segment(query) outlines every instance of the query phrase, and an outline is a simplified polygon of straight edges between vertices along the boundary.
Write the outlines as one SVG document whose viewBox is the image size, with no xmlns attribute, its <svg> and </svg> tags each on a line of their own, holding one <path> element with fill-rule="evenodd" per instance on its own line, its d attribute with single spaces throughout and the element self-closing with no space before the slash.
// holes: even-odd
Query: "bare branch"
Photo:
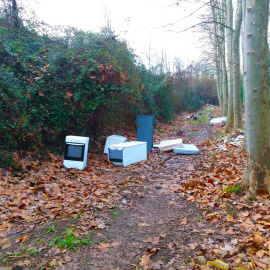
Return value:
<svg viewBox="0 0 270 270">
<path fill-rule="evenodd" d="M 201 22 L 197 24 L 191 26 L 183 30 L 179 31 L 168 30 L 168 32 L 181 33 L 193 28 L 194 28 L 200 25 L 206 24 L 210 24 L 215 23 L 220 25 L 224 27 L 232 30 L 233 32 L 233 29 L 222 23 L 215 21 L 203 21 L 205 22 Z"/>
<path fill-rule="evenodd" d="M 185 17 L 180 19 L 181 20 L 175 21 L 177 22 L 167 24 L 167 25 L 161 27 L 164 28 L 170 26 L 172 26 L 188 18 L 204 7 L 204 6 L 209 4 L 209 2 L 208 2 L 206 3 L 205 3 L 200 7 Z"/>
</svg>

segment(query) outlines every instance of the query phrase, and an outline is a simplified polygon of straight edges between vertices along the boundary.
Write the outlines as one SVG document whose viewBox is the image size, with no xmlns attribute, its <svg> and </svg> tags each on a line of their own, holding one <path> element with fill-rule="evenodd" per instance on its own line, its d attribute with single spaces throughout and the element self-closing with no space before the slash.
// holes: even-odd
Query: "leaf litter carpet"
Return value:
<svg viewBox="0 0 270 270">
<path fill-rule="evenodd" d="M 155 143 L 167 139 L 183 138 L 183 143 L 194 143 L 201 151 L 201 155 L 174 155 L 172 151 L 166 152 L 151 151 L 147 160 L 125 167 L 115 166 L 107 161 L 106 155 L 89 154 L 87 168 L 82 171 L 63 168 L 61 156 L 51 155 L 49 160 L 43 161 L 33 158 L 23 158 L 18 155 L 17 159 L 23 169 L 15 175 L 9 170 L 1 169 L 0 194 L 0 213 L 1 217 L 0 232 L 1 259 L 0 266 L 4 269 L 12 269 L 15 265 L 27 269 L 104 269 L 109 270 L 170 269 L 265 269 L 270 265 L 269 246 L 269 231 L 270 223 L 269 208 L 270 202 L 267 195 L 252 197 L 238 186 L 245 169 L 245 154 L 240 147 L 227 144 L 227 151 L 220 150 L 222 127 L 218 125 L 209 127 L 208 122 L 190 121 L 183 114 L 169 124 L 158 124 L 155 130 Z M 129 140 L 137 140 L 134 132 L 125 133 Z M 104 139 L 99 146 L 100 150 L 104 144 Z M 216 263 L 218 268 L 213 267 L 212 262 Z M 216 107 L 214 113 L 218 114 Z"/>
</svg>

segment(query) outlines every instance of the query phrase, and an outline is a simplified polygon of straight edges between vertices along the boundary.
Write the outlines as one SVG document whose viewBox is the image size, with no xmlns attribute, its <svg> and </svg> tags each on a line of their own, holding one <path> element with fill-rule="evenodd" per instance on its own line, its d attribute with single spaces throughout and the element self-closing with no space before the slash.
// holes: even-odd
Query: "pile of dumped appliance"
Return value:
<svg viewBox="0 0 270 270">
<path fill-rule="evenodd" d="M 136 119 L 137 131 L 137 141 L 127 141 L 127 138 L 119 135 L 112 135 L 107 137 L 103 152 L 108 155 L 108 160 L 117 165 L 127 166 L 134 163 L 143 161 L 147 159 L 147 153 L 151 152 L 152 148 L 160 149 L 159 151 L 172 151 L 176 154 L 200 154 L 200 150 L 193 144 L 184 144 L 181 138 L 178 139 L 162 141 L 158 144 L 154 144 L 154 116 L 144 115 L 138 115 Z M 68 168 L 75 168 L 83 170 L 86 166 L 89 139 L 88 137 L 74 136 L 66 136 L 65 145 L 64 166 Z"/>
</svg>

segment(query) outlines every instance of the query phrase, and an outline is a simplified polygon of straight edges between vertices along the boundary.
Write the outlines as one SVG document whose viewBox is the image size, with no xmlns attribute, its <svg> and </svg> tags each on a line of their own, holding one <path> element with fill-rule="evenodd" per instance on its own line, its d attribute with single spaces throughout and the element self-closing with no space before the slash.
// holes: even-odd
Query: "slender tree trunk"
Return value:
<svg viewBox="0 0 270 270">
<path fill-rule="evenodd" d="M 241 85 L 240 58 L 240 34 L 242 22 L 242 0 L 238 0 L 237 8 L 237 12 L 235 21 L 235 25 L 233 39 L 233 100 L 234 122 L 234 128 L 235 130 L 243 128 L 242 127 L 242 122 L 241 101 L 240 89 Z"/>
<path fill-rule="evenodd" d="M 242 17 L 243 21 L 242 34 L 242 39 L 244 39 L 245 34 L 245 30 L 244 21 L 246 10 L 246 0 L 242 0 Z M 245 59 L 244 54 L 244 40 L 242 40 L 242 60 L 243 64 L 242 69 L 242 74 L 244 74 L 244 70 L 245 62 L 244 64 Z M 245 90 L 243 85 L 243 104 L 245 108 Z"/>
<path fill-rule="evenodd" d="M 222 81 L 223 87 L 223 115 L 225 116 L 227 115 L 228 105 L 228 80 L 227 69 L 225 53 L 225 29 L 224 25 L 226 25 L 226 0 L 222 0 L 219 13 L 220 17 L 220 21 L 222 25 L 220 27 L 221 45 L 220 50 L 220 54 L 222 58 L 222 63 L 223 77 Z"/>
<path fill-rule="evenodd" d="M 222 81 L 223 87 L 223 115 L 225 116 L 227 115 L 228 105 L 228 81 L 227 70 L 226 66 L 225 55 L 222 60 L 223 79 Z"/>
<path fill-rule="evenodd" d="M 218 35 L 218 28 L 220 27 L 218 23 L 219 18 L 218 17 L 218 12 L 220 12 L 218 9 L 218 3 L 216 0 L 212 0 L 210 1 L 211 7 L 212 15 L 214 23 L 214 42 L 215 58 L 216 68 L 217 86 L 217 90 L 219 103 L 221 111 L 223 112 L 223 101 L 222 80 L 222 69 L 220 59 L 221 58 L 220 55 L 221 50 L 220 45 L 221 47 L 220 41 L 221 43 L 220 38 Z"/>
<path fill-rule="evenodd" d="M 19 26 L 19 19 L 18 8 L 16 0 L 12 0 L 12 21 L 14 28 L 18 28 Z"/>
<path fill-rule="evenodd" d="M 268 83 L 269 97 L 269 107 L 270 105 L 270 51 L 269 42 L 268 44 L 268 56 L 267 60 L 268 66 L 267 65 L 268 71 Z"/>
<path fill-rule="evenodd" d="M 222 88 L 221 77 L 221 73 L 220 62 L 218 61 L 216 61 L 217 77 L 217 87 L 218 99 L 221 111 L 223 111 L 223 97 Z"/>
<path fill-rule="evenodd" d="M 226 41 L 227 47 L 226 46 L 227 52 L 227 59 L 228 79 L 228 104 L 227 119 L 226 124 L 225 131 L 228 132 L 233 128 L 233 81 L 232 56 L 232 52 L 233 26 L 233 11 L 232 0 L 227 0 L 226 3 L 226 16 L 227 20 L 226 37 L 227 43 Z"/>
<path fill-rule="evenodd" d="M 251 193 L 254 194 L 262 188 L 266 187 L 270 193 L 270 147 L 269 100 L 268 83 L 267 60 L 267 36 L 269 12 L 269 0 L 245 0 L 244 21 L 244 44 L 243 48 L 244 66 L 245 112 L 246 110 L 245 124 L 246 146 L 248 157 L 248 163 L 246 173 L 242 183 L 248 186 Z"/>
</svg>

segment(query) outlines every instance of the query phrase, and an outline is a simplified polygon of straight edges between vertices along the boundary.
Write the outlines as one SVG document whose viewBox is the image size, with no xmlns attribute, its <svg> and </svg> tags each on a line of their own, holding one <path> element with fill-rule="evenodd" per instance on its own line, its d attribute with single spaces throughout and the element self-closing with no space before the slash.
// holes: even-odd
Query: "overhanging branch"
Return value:
<svg viewBox="0 0 270 270">
<path fill-rule="evenodd" d="M 210 24 L 215 23 L 220 25 L 224 27 L 232 30 L 233 32 L 233 29 L 222 23 L 215 21 L 203 21 L 205 22 L 201 22 L 197 24 L 191 26 L 183 30 L 179 31 L 168 30 L 168 32 L 170 32 L 179 33 L 184 32 L 188 30 L 196 27 L 200 25 L 206 24 Z"/>
</svg>

